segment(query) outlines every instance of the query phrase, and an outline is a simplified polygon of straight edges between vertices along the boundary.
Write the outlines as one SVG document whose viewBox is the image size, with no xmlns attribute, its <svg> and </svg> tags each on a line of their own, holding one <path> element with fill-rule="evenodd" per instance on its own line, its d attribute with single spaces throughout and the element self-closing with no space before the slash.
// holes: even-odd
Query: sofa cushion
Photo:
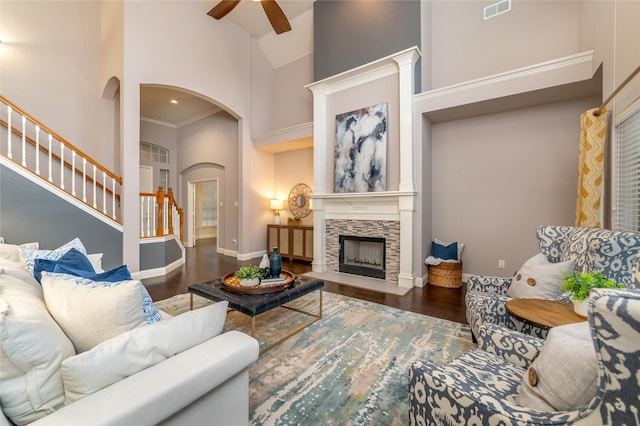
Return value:
<svg viewBox="0 0 640 426">
<path fill-rule="evenodd" d="M 589 272 L 602 272 L 608 279 L 612 279 L 618 283 L 622 283 L 628 286 L 632 285 L 632 275 L 636 265 L 640 251 L 640 233 L 633 232 L 609 231 L 608 234 L 603 234 L 593 236 L 590 240 L 589 255 Z"/>
<path fill-rule="evenodd" d="M 557 298 L 563 294 L 559 289 L 563 283 L 563 273 L 571 275 L 574 271 L 574 262 L 570 261 L 555 263 L 549 263 L 546 256 L 541 252 L 527 260 L 517 272 L 513 278 L 511 283 L 507 291 L 507 296 L 514 298 L 527 298 L 550 299 Z"/>
<path fill-rule="evenodd" d="M 221 333 L 226 317 L 228 302 L 224 301 L 206 307 L 187 312 L 167 320 L 129 331 L 99 344 L 90 350 L 66 359 L 61 366 L 67 404 L 77 400 L 162 361 L 212 338 Z"/>
<path fill-rule="evenodd" d="M 35 259 L 37 258 L 41 259 L 58 260 L 71 249 L 74 248 L 81 252 L 82 254 L 86 255 L 87 253 L 86 249 L 79 238 L 76 238 L 71 241 L 54 250 L 38 250 L 19 248 L 21 259 L 26 269 L 33 273 L 34 269 Z"/>
<path fill-rule="evenodd" d="M 52 316 L 72 341 L 78 353 L 86 351 L 104 341 L 137 327 L 159 321 L 160 317 L 141 281 L 133 280 L 111 283 L 94 281 L 69 275 L 44 272 L 42 278 L 42 286 L 47 307 Z"/>
<path fill-rule="evenodd" d="M 560 262 L 571 260 L 575 261 L 575 270 L 582 272 L 589 272 L 589 260 L 590 240 L 596 230 L 596 229 L 588 227 L 573 227 L 568 233 L 561 249 Z"/>
<path fill-rule="evenodd" d="M 50 315 L 43 300 L 42 289 L 31 274 L 20 266 L 20 262 L 12 262 L 13 267 L 5 259 L 0 277 L 0 403 L 6 416 L 19 425 L 30 423 L 52 412 L 64 404 L 64 392 L 61 371 L 61 364 L 64 359 L 75 355 L 73 344 Z"/>
<path fill-rule="evenodd" d="M 41 274 L 43 271 L 50 272 L 61 272 L 55 270 L 59 266 L 67 270 L 89 273 L 95 276 L 95 271 L 90 261 L 87 256 L 75 248 L 72 248 L 65 253 L 58 259 L 54 259 L 34 258 L 34 276 L 39 283 L 41 279 Z"/>
<path fill-rule="evenodd" d="M 541 351 L 530 367 L 528 373 L 524 375 L 518 396 L 518 403 L 529 408 L 547 411 L 568 411 L 580 408 L 589 403 L 596 393 L 598 378 L 598 365 L 594 346 L 590 333 L 589 323 L 585 322 L 555 327 L 551 329 Z"/>
<path fill-rule="evenodd" d="M 576 228 L 572 226 L 566 226 L 548 225 L 546 226 L 538 226 L 536 229 L 536 236 L 538 240 L 539 247 L 539 251 L 547 256 L 547 258 L 551 263 L 555 263 L 559 262 L 566 242 L 570 233 Z"/>
</svg>

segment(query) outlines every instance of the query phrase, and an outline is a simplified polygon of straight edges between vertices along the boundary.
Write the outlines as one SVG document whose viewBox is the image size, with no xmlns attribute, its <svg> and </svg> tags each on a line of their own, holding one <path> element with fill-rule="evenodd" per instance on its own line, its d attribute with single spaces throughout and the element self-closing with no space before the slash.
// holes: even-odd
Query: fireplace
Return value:
<svg viewBox="0 0 640 426">
<path fill-rule="evenodd" d="M 386 260 L 385 247 L 385 238 L 379 238 L 355 236 L 339 235 L 339 272 L 341 272 L 382 279 L 386 278 L 385 264 Z"/>
</svg>

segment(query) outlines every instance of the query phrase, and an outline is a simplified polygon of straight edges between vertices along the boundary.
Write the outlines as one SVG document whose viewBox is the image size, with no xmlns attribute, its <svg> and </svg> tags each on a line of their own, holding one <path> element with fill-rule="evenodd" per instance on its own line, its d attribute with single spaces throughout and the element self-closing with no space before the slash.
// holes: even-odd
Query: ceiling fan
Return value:
<svg viewBox="0 0 640 426">
<path fill-rule="evenodd" d="M 274 30 L 278 34 L 280 34 L 291 30 L 290 24 L 286 16 L 275 0 L 259 0 Z M 221 19 L 229 13 L 236 7 L 240 0 L 221 0 L 217 5 L 210 10 L 207 14 L 217 20 Z"/>
</svg>

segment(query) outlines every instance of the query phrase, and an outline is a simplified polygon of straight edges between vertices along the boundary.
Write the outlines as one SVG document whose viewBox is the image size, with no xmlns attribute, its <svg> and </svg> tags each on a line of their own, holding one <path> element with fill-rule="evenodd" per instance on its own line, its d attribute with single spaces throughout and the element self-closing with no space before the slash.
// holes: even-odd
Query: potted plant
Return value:
<svg viewBox="0 0 640 426">
<path fill-rule="evenodd" d="M 252 287 L 258 285 L 262 276 L 262 272 L 261 272 L 259 267 L 255 265 L 246 265 L 241 267 L 236 271 L 235 275 L 238 279 L 241 286 L 248 287 Z"/>
<path fill-rule="evenodd" d="M 571 293 L 571 298 L 574 305 L 574 311 L 578 314 L 587 317 L 588 299 L 592 288 L 625 288 L 625 284 L 617 283 L 613 279 L 608 279 L 601 273 L 590 273 L 576 272 L 572 275 L 565 275 L 563 286 L 559 288 L 562 291 L 567 291 Z"/>
</svg>

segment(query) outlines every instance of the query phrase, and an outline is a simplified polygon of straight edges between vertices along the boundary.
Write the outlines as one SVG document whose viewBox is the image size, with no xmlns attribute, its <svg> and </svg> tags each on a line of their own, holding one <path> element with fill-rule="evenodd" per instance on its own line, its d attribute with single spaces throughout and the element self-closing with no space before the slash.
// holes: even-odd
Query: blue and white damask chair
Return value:
<svg viewBox="0 0 640 426">
<path fill-rule="evenodd" d="M 478 338 L 481 349 L 470 351 L 446 365 L 439 366 L 427 361 L 418 361 L 410 368 L 409 409 L 410 423 L 416 425 L 638 425 L 640 421 L 640 291 L 624 289 L 599 289 L 594 291 L 590 301 L 588 322 L 556 327 L 550 331 L 547 339 L 543 340 L 491 324 L 482 325 Z"/>
<path fill-rule="evenodd" d="M 601 272 L 607 277 L 625 285 L 630 288 L 640 288 L 640 281 L 634 278 L 634 273 L 638 268 L 640 248 L 640 232 L 616 231 L 598 228 L 563 226 L 540 226 L 535 229 L 540 253 L 544 255 L 551 266 L 571 263 L 574 271 L 587 272 Z M 495 324 L 541 338 L 546 338 L 547 330 L 520 321 L 512 317 L 506 310 L 506 302 L 511 299 L 507 294 L 515 279 L 514 277 L 494 277 L 471 275 L 468 279 L 465 299 L 467 320 L 472 330 L 473 336 L 477 337 L 483 324 L 488 323 Z M 569 301 L 568 297 L 560 293 L 550 296 L 536 296 L 535 298 L 555 299 Z"/>
</svg>

